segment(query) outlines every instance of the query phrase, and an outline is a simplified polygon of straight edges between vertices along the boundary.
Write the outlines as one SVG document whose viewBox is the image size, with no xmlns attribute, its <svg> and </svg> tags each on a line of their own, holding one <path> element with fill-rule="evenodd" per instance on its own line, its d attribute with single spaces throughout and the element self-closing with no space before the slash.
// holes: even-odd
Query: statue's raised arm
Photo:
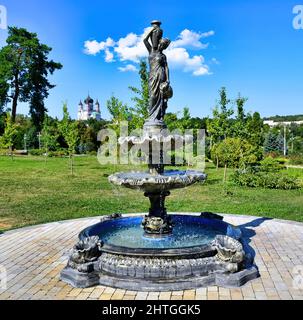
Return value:
<svg viewBox="0 0 303 320">
<path fill-rule="evenodd" d="M 143 40 L 144 43 L 149 53 L 149 55 L 152 51 L 152 47 L 149 41 L 149 39 L 150 39 L 153 32 L 154 32 L 154 28 L 151 28 L 151 29 L 146 35 Z"/>
</svg>

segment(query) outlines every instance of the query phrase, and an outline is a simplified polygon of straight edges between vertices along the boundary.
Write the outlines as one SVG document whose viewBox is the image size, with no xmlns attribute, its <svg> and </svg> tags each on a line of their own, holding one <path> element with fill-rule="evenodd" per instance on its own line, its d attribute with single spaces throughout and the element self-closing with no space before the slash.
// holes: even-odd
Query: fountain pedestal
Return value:
<svg viewBox="0 0 303 320">
<path fill-rule="evenodd" d="M 165 198 L 170 195 L 170 191 L 160 191 L 158 192 L 146 192 L 145 191 L 144 196 L 149 198 L 151 206 L 149 210 L 149 216 L 154 217 L 158 217 L 164 219 L 167 217 L 167 211 L 165 207 Z"/>
<path fill-rule="evenodd" d="M 147 235 L 159 236 L 168 235 L 172 232 L 173 226 L 171 220 L 167 214 L 167 211 L 165 207 L 165 198 L 170 195 L 170 191 L 161 191 L 157 192 L 144 192 L 144 196 L 149 198 L 151 205 L 149 211 L 149 215 L 145 216 L 142 222 L 142 225 Z"/>
</svg>

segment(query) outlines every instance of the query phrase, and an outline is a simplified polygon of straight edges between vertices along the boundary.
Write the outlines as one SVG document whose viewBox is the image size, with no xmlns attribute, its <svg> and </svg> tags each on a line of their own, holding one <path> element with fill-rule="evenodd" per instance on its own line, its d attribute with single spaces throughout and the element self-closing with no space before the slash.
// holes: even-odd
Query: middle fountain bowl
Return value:
<svg viewBox="0 0 303 320">
<path fill-rule="evenodd" d="M 152 174 L 148 172 L 124 172 L 116 173 L 108 177 L 110 183 L 120 186 L 123 186 L 132 189 L 137 189 L 142 191 L 147 192 L 170 191 L 168 190 L 183 188 L 191 185 L 197 182 L 202 182 L 206 180 L 207 176 L 206 174 L 199 171 L 191 170 L 165 170 L 162 174 L 156 175 Z"/>
</svg>

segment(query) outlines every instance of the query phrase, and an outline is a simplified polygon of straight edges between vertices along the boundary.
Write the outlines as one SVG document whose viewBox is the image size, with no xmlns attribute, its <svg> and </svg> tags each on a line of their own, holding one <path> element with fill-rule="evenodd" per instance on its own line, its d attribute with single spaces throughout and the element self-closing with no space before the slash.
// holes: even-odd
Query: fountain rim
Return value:
<svg viewBox="0 0 303 320">
<path fill-rule="evenodd" d="M 138 257 L 138 256 L 147 257 L 155 257 L 164 258 L 162 257 L 173 258 L 177 257 L 180 258 L 187 258 L 199 256 L 200 257 L 210 257 L 216 255 L 216 250 L 212 244 L 212 242 L 207 244 L 176 248 L 135 248 L 124 246 L 120 246 L 104 243 L 101 249 L 102 252 L 107 253 L 118 255 Z M 130 215 L 122 216 L 118 218 L 111 218 L 108 215 L 99 222 L 84 229 L 79 233 L 79 239 L 82 240 L 87 237 L 94 236 L 90 232 L 94 228 L 101 225 L 105 222 L 138 217 L 144 217 L 144 213 L 139 215 L 131 216 Z M 200 219 L 214 223 L 219 227 L 227 228 L 225 234 L 227 234 L 228 226 L 232 227 L 234 229 L 240 229 L 227 222 L 221 220 L 213 219 L 206 218 L 195 215 L 181 214 L 170 214 L 170 216 L 187 217 L 196 217 Z"/>
</svg>

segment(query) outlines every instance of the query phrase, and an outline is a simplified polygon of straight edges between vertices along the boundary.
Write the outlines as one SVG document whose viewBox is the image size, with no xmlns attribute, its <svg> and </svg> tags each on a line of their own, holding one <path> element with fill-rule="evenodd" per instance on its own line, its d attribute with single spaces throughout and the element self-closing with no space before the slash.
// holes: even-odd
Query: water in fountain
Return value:
<svg viewBox="0 0 303 320">
<path fill-rule="evenodd" d="M 214 220 L 204 219 L 198 216 L 172 215 L 173 230 L 172 233 L 167 236 L 161 237 L 147 237 L 141 225 L 142 217 L 129 217 L 106 221 L 90 229 L 90 235 L 98 235 L 106 245 L 133 248 L 156 249 L 154 248 L 168 249 L 185 248 L 195 246 L 200 246 L 208 244 L 219 234 L 226 234 L 226 228 L 224 224 L 221 224 Z"/>
</svg>

